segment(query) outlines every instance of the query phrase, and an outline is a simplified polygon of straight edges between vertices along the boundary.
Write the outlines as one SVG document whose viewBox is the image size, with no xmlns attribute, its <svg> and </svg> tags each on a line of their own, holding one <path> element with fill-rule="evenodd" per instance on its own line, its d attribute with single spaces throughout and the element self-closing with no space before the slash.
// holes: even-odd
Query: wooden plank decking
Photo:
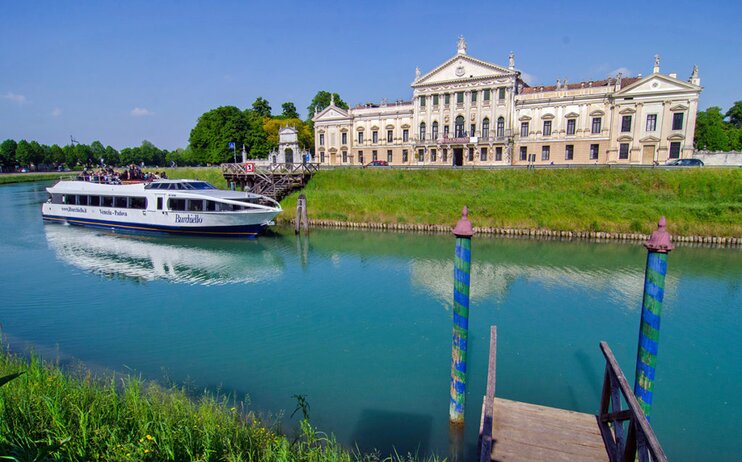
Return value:
<svg viewBox="0 0 742 462">
<path fill-rule="evenodd" d="M 608 457 L 595 415 L 581 413 L 498 398 L 493 399 L 492 445 L 491 460 L 498 462 L 525 461 L 609 461 Z"/>
</svg>

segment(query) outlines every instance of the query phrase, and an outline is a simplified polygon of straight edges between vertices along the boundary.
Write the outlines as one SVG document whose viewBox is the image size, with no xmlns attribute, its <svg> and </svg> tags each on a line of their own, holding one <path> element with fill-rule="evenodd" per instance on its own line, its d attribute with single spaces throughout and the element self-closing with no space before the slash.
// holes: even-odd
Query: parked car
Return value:
<svg viewBox="0 0 742 462">
<path fill-rule="evenodd" d="M 376 160 L 367 164 L 365 167 L 389 167 L 389 165 L 387 161 L 380 160 Z"/>
<path fill-rule="evenodd" d="M 676 159 L 666 163 L 667 166 L 678 166 L 695 167 L 699 167 L 704 166 L 704 162 L 699 159 Z"/>
</svg>

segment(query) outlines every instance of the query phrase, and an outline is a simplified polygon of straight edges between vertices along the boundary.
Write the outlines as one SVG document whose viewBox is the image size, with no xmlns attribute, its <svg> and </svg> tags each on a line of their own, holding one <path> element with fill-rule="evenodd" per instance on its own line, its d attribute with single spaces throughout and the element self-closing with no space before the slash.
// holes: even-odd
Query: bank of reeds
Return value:
<svg viewBox="0 0 742 462">
<path fill-rule="evenodd" d="M 468 205 L 470 218 L 475 226 L 486 228 L 616 233 L 652 233 L 661 215 L 667 216 L 670 233 L 684 236 L 742 236 L 742 169 L 614 169 L 594 169 L 492 170 L 458 170 L 446 169 L 424 170 L 371 169 L 325 170 L 316 174 L 302 192 L 307 196 L 310 219 L 338 222 L 415 225 L 453 225 L 460 217 L 462 205 Z M 281 201 L 286 211 L 277 218 L 282 221 L 292 220 L 298 192 Z"/>
<path fill-rule="evenodd" d="M 0 459 L 14 460 L 121 461 L 332 461 L 381 460 L 377 454 L 366 455 L 344 449 L 333 438 L 317 431 L 307 420 L 302 420 L 298 437 L 287 437 L 274 428 L 269 428 L 244 406 L 225 396 L 205 393 L 195 400 L 181 388 L 167 388 L 130 376 L 111 375 L 101 377 L 84 370 L 71 373 L 34 356 L 26 360 L 3 351 L 0 355 L 0 377 L 25 370 L 23 375 L 0 387 Z M 385 460 L 404 460 L 399 455 Z"/>
</svg>

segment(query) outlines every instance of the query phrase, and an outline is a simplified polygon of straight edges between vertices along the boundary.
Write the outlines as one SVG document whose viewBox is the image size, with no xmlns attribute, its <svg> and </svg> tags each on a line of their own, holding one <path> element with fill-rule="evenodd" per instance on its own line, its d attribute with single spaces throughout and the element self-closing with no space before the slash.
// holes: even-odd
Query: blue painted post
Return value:
<svg viewBox="0 0 742 462">
<path fill-rule="evenodd" d="M 454 278 L 453 331 L 449 419 L 451 424 L 458 425 L 463 425 L 464 421 L 465 397 L 466 385 L 468 326 L 470 277 L 471 259 L 471 238 L 474 233 L 471 223 L 468 219 L 468 209 L 465 205 L 462 211 L 462 217 L 452 232 L 456 237 Z"/>
<path fill-rule="evenodd" d="M 660 325 L 661 312 L 664 295 L 665 279 L 667 268 L 667 253 L 673 249 L 670 235 L 666 229 L 666 221 L 664 215 L 659 221 L 657 230 L 653 232 L 649 240 L 644 244 L 648 252 L 639 335 L 634 389 L 634 393 L 645 415 L 649 421 L 652 402 Z"/>
</svg>

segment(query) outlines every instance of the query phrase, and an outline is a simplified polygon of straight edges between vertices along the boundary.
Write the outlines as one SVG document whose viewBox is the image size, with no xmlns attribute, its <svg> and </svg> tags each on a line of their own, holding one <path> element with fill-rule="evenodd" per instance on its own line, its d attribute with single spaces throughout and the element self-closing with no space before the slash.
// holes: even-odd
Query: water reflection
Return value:
<svg viewBox="0 0 742 462">
<path fill-rule="evenodd" d="M 85 271 L 99 275 L 144 281 L 166 280 L 171 282 L 198 285 L 212 285 L 263 282 L 277 279 L 283 271 L 284 265 L 282 258 L 264 247 L 259 241 L 231 240 L 202 240 L 174 237 L 155 237 L 115 234 L 64 225 L 48 224 L 44 228 L 48 244 L 60 260 Z"/>
<path fill-rule="evenodd" d="M 586 289 L 602 292 L 608 299 L 631 308 L 638 309 L 643 291 L 644 276 L 643 268 L 621 268 L 617 269 L 593 268 L 585 270 L 569 266 L 539 265 L 523 265 L 503 263 L 476 262 L 472 263 L 470 297 L 473 303 L 492 297 L 500 304 L 506 300 L 511 286 L 518 280 L 538 283 L 548 289 L 555 290 L 567 288 L 574 290 Z M 446 261 L 425 259 L 411 261 L 412 284 L 428 290 L 443 303 L 450 303 L 453 292 L 453 277 L 454 265 L 453 261 Z M 667 293 L 673 294 L 677 284 L 673 276 L 668 276 Z"/>
</svg>

